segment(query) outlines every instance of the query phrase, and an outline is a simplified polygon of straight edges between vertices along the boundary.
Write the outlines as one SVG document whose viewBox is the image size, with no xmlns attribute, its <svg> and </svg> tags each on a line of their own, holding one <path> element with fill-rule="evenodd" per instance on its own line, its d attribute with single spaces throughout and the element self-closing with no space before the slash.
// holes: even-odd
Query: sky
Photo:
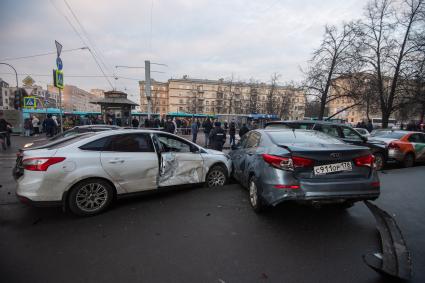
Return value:
<svg viewBox="0 0 425 283">
<path fill-rule="evenodd" d="M 18 70 L 20 83 L 27 73 L 40 85 L 45 86 L 52 83 L 52 70 L 56 64 L 56 54 L 19 60 L 9 60 L 18 57 L 56 51 L 54 41 L 58 40 L 65 50 L 89 46 L 111 82 L 104 78 L 91 53 L 86 48 L 62 53 L 63 67 L 65 84 L 72 84 L 86 90 L 97 88 L 108 90 L 112 88 L 125 91 L 136 101 L 139 93 L 137 80 L 144 80 L 144 69 L 114 68 L 118 65 L 143 67 L 145 59 L 168 66 L 151 66 L 152 70 L 164 73 L 152 73 L 152 78 L 162 81 L 187 75 L 193 78 L 210 79 L 229 78 L 233 75 L 234 79 L 247 81 L 251 78 L 268 83 L 273 72 L 280 74 L 280 83 L 301 81 L 303 77 L 302 71 L 315 48 L 319 46 L 326 24 L 337 24 L 360 18 L 367 0 L 296 0 L 256 0 L 118 0 L 0 0 L 0 62 L 10 63 Z M 14 86 L 15 80 L 8 67 L 0 64 L 0 77 Z M 80 27 L 68 8 L 68 3 L 84 30 Z"/>
</svg>

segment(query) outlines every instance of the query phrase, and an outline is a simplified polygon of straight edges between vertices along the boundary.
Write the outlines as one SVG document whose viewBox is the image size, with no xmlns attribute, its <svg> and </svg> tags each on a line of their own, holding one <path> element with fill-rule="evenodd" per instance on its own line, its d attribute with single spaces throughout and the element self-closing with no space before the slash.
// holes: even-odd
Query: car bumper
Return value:
<svg viewBox="0 0 425 283">
<path fill-rule="evenodd" d="M 17 179 L 17 185 L 16 194 L 19 200 L 24 203 L 34 204 L 38 204 L 42 202 L 53 202 L 61 202 L 63 194 L 66 189 L 66 182 L 55 179 L 44 178 L 43 174 L 45 174 L 44 172 L 30 171 L 25 170 L 25 174 Z"/>
<path fill-rule="evenodd" d="M 398 150 L 390 149 L 388 151 L 388 160 L 398 161 L 399 162 L 403 161 L 404 157 L 404 153 Z"/>
<path fill-rule="evenodd" d="M 276 182 L 270 182 L 270 180 L 257 184 L 261 189 L 261 195 L 267 204 L 274 206 L 282 202 L 290 200 L 303 201 L 336 201 L 349 200 L 353 201 L 368 200 L 374 200 L 378 198 L 380 194 L 380 187 L 379 180 L 375 172 L 371 177 L 367 179 L 355 180 L 357 179 L 347 180 L 334 180 L 328 181 L 320 180 L 309 181 L 305 180 L 299 181 L 294 178 L 292 184 L 299 186 L 297 189 L 279 189 L 275 187 Z"/>
</svg>

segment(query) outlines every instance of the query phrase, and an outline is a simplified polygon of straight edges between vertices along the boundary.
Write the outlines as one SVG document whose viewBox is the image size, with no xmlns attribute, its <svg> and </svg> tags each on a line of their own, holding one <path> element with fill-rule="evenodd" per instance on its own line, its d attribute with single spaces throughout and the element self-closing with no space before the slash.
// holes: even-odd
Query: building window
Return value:
<svg viewBox="0 0 425 283">
<path fill-rule="evenodd" d="M 206 105 L 209 105 L 209 101 L 206 101 Z"/>
<path fill-rule="evenodd" d="M 181 104 L 183 104 L 183 99 L 180 99 L 179 102 Z"/>
</svg>

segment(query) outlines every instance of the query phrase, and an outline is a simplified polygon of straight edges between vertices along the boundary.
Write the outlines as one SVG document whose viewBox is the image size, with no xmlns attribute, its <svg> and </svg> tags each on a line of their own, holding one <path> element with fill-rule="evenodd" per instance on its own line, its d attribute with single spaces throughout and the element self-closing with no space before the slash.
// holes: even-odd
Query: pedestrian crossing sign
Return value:
<svg viewBox="0 0 425 283">
<path fill-rule="evenodd" d="M 36 97 L 34 96 L 26 96 L 28 97 L 24 97 L 24 108 L 31 108 L 36 109 Z"/>
</svg>

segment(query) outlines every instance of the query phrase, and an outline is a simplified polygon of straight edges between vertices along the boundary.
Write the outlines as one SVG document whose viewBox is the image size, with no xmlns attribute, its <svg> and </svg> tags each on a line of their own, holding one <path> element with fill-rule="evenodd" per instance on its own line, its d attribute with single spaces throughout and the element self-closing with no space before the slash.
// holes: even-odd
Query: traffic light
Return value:
<svg viewBox="0 0 425 283">
<path fill-rule="evenodd" d="M 14 107 L 16 110 L 20 110 L 22 106 L 22 99 L 21 90 L 19 89 L 17 90 L 15 90 L 14 95 Z"/>
</svg>

